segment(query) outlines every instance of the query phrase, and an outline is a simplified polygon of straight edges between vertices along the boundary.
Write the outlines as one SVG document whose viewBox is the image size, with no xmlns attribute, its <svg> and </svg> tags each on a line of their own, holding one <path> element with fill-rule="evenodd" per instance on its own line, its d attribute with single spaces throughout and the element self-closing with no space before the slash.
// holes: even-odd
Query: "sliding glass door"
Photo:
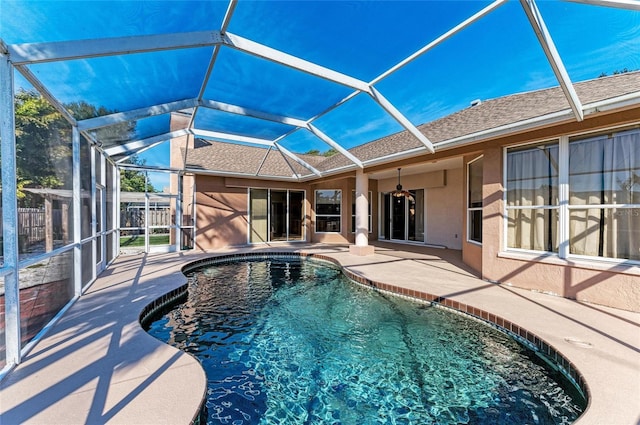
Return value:
<svg viewBox="0 0 640 425">
<path fill-rule="evenodd" d="M 411 197 L 395 197 L 390 193 L 383 194 L 383 199 L 381 211 L 381 238 L 390 240 L 408 242 L 425 242 L 424 227 L 425 227 L 424 202 L 424 189 L 409 190 Z"/>
<path fill-rule="evenodd" d="M 304 220 L 304 203 L 305 195 L 303 191 L 266 189 L 249 189 L 249 218 L 250 222 L 249 243 L 261 243 L 281 241 L 299 241 L 304 240 L 303 224 Z"/>
<path fill-rule="evenodd" d="M 289 191 L 289 202 L 288 206 L 289 208 L 288 221 L 289 225 L 288 230 L 288 241 L 300 241 L 304 240 L 303 226 L 304 218 L 304 205 L 305 195 L 303 191 Z"/>
</svg>

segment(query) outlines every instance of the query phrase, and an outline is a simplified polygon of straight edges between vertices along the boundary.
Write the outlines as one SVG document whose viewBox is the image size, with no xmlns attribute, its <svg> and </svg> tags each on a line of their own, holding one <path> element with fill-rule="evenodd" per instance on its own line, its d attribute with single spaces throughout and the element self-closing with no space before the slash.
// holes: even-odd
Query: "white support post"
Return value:
<svg viewBox="0 0 640 425">
<path fill-rule="evenodd" d="M 268 146 L 272 146 L 275 144 L 272 140 L 241 135 L 223 132 L 194 129 L 193 128 L 192 133 L 195 137 L 196 136 L 215 139 L 220 139 L 253 144 Z"/>
<path fill-rule="evenodd" d="M 168 114 L 172 112 L 192 108 L 198 106 L 198 99 L 188 99 L 186 100 L 176 101 L 128 111 L 115 113 L 107 115 L 86 119 L 78 122 L 78 127 L 81 132 L 84 131 L 94 130 L 127 121 L 133 121 L 153 116 Z"/>
<path fill-rule="evenodd" d="M 198 102 L 202 101 L 208 84 L 219 54 L 221 46 L 220 44 L 215 44 L 212 55 L 197 98 Z M 237 0 L 231 0 L 228 5 L 228 7 L 223 20 L 220 31 L 220 36 L 224 35 L 229 25 L 237 4 Z M 194 126 L 196 115 L 198 113 L 199 105 L 194 108 L 194 109 L 188 124 L 188 128 L 193 128 Z"/>
<path fill-rule="evenodd" d="M 80 133 L 77 126 L 72 126 L 72 164 L 73 172 L 72 176 L 73 222 L 73 237 L 74 247 L 73 251 L 74 261 L 73 275 L 74 283 L 74 291 L 76 296 L 82 295 L 82 261 L 81 238 L 81 220 L 82 208 L 81 189 L 80 166 Z"/>
<path fill-rule="evenodd" d="M 177 178 L 177 196 L 175 202 L 175 222 L 176 226 L 175 231 L 175 250 L 180 253 L 181 247 L 182 235 L 183 213 L 183 175 L 178 173 Z"/>
<path fill-rule="evenodd" d="M 0 51 L 0 124 L 1 154 L 2 192 L 2 204 L 4 268 L 9 269 L 10 273 L 4 276 L 5 327 L 6 365 L 19 364 L 21 360 L 21 338 L 20 323 L 18 251 L 18 236 L 16 159 L 14 86 L 13 69 L 8 56 Z"/>
<path fill-rule="evenodd" d="M 291 117 L 278 115 L 254 109 L 244 107 L 208 99 L 203 99 L 200 103 L 201 107 L 217 110 L 228 113 L 245 116 L 278 123 L 301 128 L 306 128 L 308 122 Z"/>
<path fill-rule="evenodd" d="M 13 60 L 14 65 L 25 65 L 57 61 L 73 60 L 100 57 L 152 52 L 212 46 L 222 43 L 220 31 L 200 31 L 196 32 L 132 36 L 53 42 L 21 44 L 13 44 L 6 46 Z"/>
<path fill-rule="evenodd" d="M 150 250 L 150 243 L 149 237 L 150 239 L 149 218 L 149 209 L 150 205 L 149 200 L 149 194 L 147 188 L 149 183 L 148 172 L 145 172 L 145 206 L 144 221 L 145 243 L 145 253 L 148 254 Z"/>
<path fill-rule="evenodd" d="M 569 178 L 568 174 L 569 164 L 569 151 L 568 136 L 561 136 L 559 143 L 558 170 L 559 168 L 559 197 L 560 201 L 559 208 L 559 221 L 558 230 L 560 242 L 558 256 L 564 259 L 568 257 L 569 253 L 569 186 Z"/>
<path fill-rule="evenodd" d="M 117 256 L 120 250 L 120 229 L 121 225 L 120 202 L 121 197 L 120 190 L 120 183 L 121 179 L 120 172 L 120 168 L 116 165 L 114 165 L 114 208 L 116 213 L 114 222 L 116 231 L 115 233 L 114 250 L 114 258 Z"/>
<path fill-rule="evenodd" d="M 356 206 L 355 217 L 355 245 L 350 245 L 350 253 L 354 255 L 362 256 L 374 254 L 374 247 L 368 244 L 369 221 L 368 176 L 360 168 L 356 172 L 355 208 Z"/>
<path fill-rule="evenodd" d="M 91 254 L 91 259 L 92 281 L 96 279 L 97 275 L 96 269 L 97 257 L 97 247 L 98 240 L 96 239 L 97 227 L 97 210 L 96 206 L 97 200 L 97 190 L 96 186 L 98 177 L 96 173 L 96 161 L 95 159 L 97 150 L 92 145 L 90 148 L 91 180 L 91 232 L 92 240 L 91 245 L 92 249 Z"/>
<path fill-rule="evenodd" d="M 575 116 L 578 121 L 582 121 L 584 117 L 583 107 L 565 68 L 560 56 L 550 35 L 534 0 L 519 0 L 545 54 Z"/>
</svg>

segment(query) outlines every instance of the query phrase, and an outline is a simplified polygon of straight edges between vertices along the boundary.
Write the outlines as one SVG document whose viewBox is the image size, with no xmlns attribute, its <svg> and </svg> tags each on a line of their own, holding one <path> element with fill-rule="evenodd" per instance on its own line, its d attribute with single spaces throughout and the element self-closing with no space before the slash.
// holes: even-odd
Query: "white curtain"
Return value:
<svg viewBox="0 0 640 425">
<path fill-rule="evenodd" d="M 605 135 L 570 143 L 569 170 L 569 203 L 573 206 L 583 206 L 592 208 L 570 209 L 570 252 L 575 254 L 615 258 L 640 260 L 640 131 L 633 130 L 613 135 Z M 636 207 L 624 208 L 596 207 L 608 204 L 636 205 Z"/>
<path fill-rule="evenodd" d="M 508 230 L 507 239 L 508 247 L 544 251 L 557 251 L 559 242 L 557 229 L 558 181 L 558 144 L 553 144 L 538 146 L 508 152 L 507 167 L 507 204 L 510 208 L 508 212 Z M 524 206 L 539 206 L 548 208 L 519 208 Z"/>
</svg>

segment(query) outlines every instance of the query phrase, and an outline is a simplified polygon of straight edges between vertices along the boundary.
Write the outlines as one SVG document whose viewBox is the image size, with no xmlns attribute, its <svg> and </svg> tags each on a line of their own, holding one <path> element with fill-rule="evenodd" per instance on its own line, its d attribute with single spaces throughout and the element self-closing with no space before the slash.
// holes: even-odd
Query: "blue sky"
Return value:
<svg viewBox="0 0 640 425">
<path fill-rule="evenodd" d="M 488 5 L 489 1 L 398 1 L 358 2 L 239 1 L 228 31 L 368 82 L 466 18 Z M 467 107 L 473 99 L 489 99 L 514 93 L 551 87 L 558 84 L 519 3 L 512 0 L 375 86 L 416 126 Z M 219 29 L 228 3 L 207 1 L 1 1 L 0 6 L 0 36 L 7 44 L 142 35 Z M 31 70 L 62 103 L 82 100 L 113 110 L 123 111 L 198 96 L 213 48 L 193 49 L 32 65 Z M 572 81 L 582 81 L 621 69 L 640 70 L 640 12 L 548 0 L 537 2 Z M 351 89 L 223 47 L 205 92 L 205 98 L 303 119 L 315 116 L 350 93 Z M 348 148 L 400 130 L 400 126 L 366 95 L 360 95 L 315 122 L 321 130 Z M 212 128 L 273 139 L 289 128 L 235 117 L 228 119 L 210 110 L 197 117 L 196 123 Z M 281 142 L 292 151 L 325 150 L 330 147 L 300 130 Z M 146 151 L 147 162 L 156 165 L 166 164 L 166 146 Z M 168 118 L 140 126 L 139 133 L 168 131 Z M 17 86 L 26 84 L 17 77 Z"/>
</svg>

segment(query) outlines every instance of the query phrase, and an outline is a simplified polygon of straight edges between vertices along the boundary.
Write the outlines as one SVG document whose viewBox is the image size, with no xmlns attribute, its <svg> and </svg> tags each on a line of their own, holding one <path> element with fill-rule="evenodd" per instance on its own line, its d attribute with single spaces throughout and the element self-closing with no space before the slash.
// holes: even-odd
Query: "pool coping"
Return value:
<svg viewBox="0 0 640 425">
<path fill-rule="evenodd" d="M 350 256 L 346 247 L 320 245 L 294 246 L 289 247 L 233 249 L 207 253 L 197 252 L 147 255 L 118 258 L 65 314 L 16 369 L 0 383 L 1 421 L 8 423 L 82 423 L 95 422 L 126 423 L 187 423 L 197 421 L 197 412 L 206 391 L 206 378 L 197 361 L 190 356 L 156 340 L 143 331 L 140 322 L 142 314 L 184 291 L 186 280 L 183 269 L 211 258 L 282 254 L 308 256 L 330 261 L 340 266 L 346 275 L 362 285 L 459 310 L 507 329 L 522 342 L 533 344 L 548 354 L 555 352 L 570 376 L 573 369 L 577 382 L 589 395 L 589 406 L 575 424 L 629 424 L 639 422 L 640 410 L 636 405 L 640 395 L 640 314 L 590 305 L 552 296 L 485 282 L 437 256 L 438 252 L 427 254 L 409 254 L 398 249 L 383 250 L 377 248 L 373 257 Z M 120 344 L 113 344 L 113 338 L 92 338 L 92 334 L 114 326 L 114 314 Z M 581 347 L 574 342 L 591 343 L 589 348 Z M 575 335 L 575 342 L 567 341 L 565 335 Z M 140 352 L 130 352 L 129 346 L 138 347 Z"/>
</svg>

